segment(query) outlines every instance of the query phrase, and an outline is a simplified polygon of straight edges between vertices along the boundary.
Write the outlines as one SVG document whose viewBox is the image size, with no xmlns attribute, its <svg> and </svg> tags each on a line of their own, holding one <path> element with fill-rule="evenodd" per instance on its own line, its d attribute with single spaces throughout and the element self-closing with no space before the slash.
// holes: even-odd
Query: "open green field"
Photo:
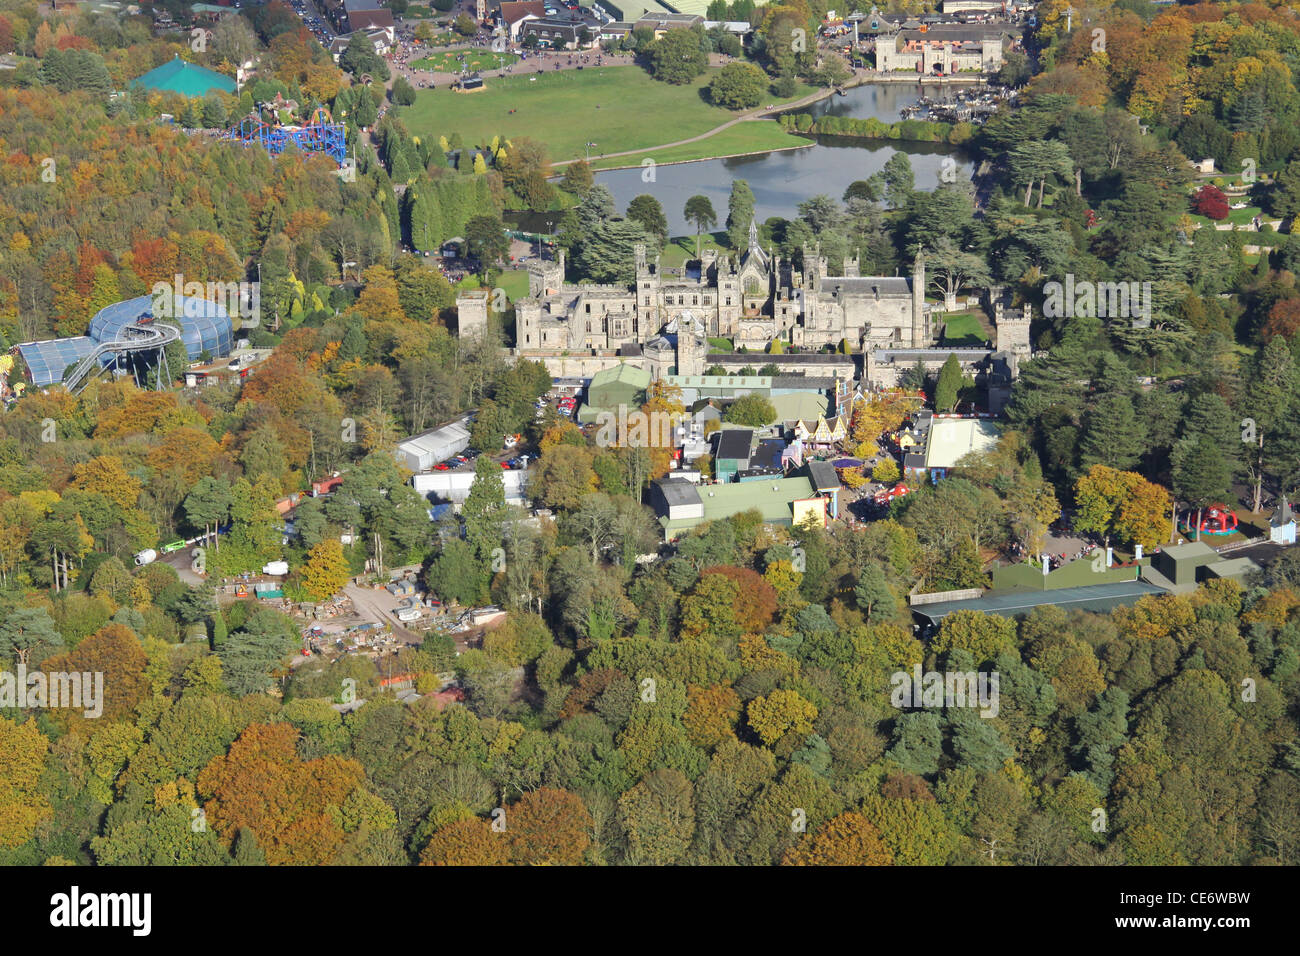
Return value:
<svg viewBox="0 0 1300 956">
<path fill-rule="evenodd" d="M 972 313 L 957 313 L 944 316 L 945 326 L 942 345 L 952 347 L 980 347 L 990 336 L 977 316 Z"/>
<path fill-rule="evenodd" d="M 414 135 L 448 135 L 458 131 L 466 142 L 483 142 L 498 134 L 505 137 L 526 136 L 545 142 L 553 161 L 584 157 L 584 143 L 596 142 L 592 155 L 644 148 L 701 135 L 739 114 L 708 104 L 700 93 L 715 71 L 709 71 L 694 84 L 675 86 L 655 81 L 637 67 L 619 66 L 487 78 L 484 90 L 470 94 L 458 94 L 446 89 L 420 91 L 413 106 L 399 108 L 399 115 Z M 773 128 L 739 133 L 743 142 L 752 143 L 757 135 L 766 139 L 749 149 L 774 148 L 779 132 L 788 146 L 794 138 L 782 133 L 775 123 L 745 123 L 749 125 Z M 729 151 L 713 149 L 712 144 L 695 144 L 699 158 Z M 806 95 L 811 89 L 804 86 L 797 95 Z M 785 102 L 773 97 L 771 103 Z"/>
<path fill-rule="evenodd" d="M 1263 211 L 1260 207 L 1254 206 L 1249 206 L 1245 208 L 1230 210 L 1226 221 L 1232 222 L 1234 225 L 1238 225 L 1250 223 L 1257 216 L 1261 216 Z"/>
<path fill-rule="evenodd" d="M 458 50 L 440 53 L 414 61 L 410 64 L 412 68 L 444 73 L 458 73 L 467 66 L 471 71 L 491 70 L 510 65 L 518 60 L 517 55 L 507 52 L 495 53 L 484 50 Z"/>
<path fill-rule="evenodd" d="M 812 140 L 786 132 L 776 121 L 755 120 L 740 123 L 698 142 L 664 149 L 651 149 L 634 155 L 591 162 L 592 167 L 597 170 L 626 166 L 639 166 L 646 157 L 660 164 L 685 162 L 811 145 Z"/>
</svg>

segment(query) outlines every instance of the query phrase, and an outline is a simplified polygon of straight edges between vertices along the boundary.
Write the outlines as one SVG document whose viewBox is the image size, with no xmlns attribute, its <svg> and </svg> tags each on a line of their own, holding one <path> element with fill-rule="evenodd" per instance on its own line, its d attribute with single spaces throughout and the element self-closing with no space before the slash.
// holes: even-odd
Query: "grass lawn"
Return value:
<svg viewBox="0 0 1300 956">
<path fill-rule="evenodd" d="M 1243 224 L 1250 223 L 1257 216 L 1262 215 L 1262 208 L 1251 206 L 1246 208 L 1230 210 L 1226 221 L 1236 224 Z"/>
<path fill-rule="evenodd" d="M 734 345 L 730 339 L 722 338 L 709 338 L 709 354 L 720 353 L 730 353 L 734 351 Z"/>
<path fill-rule="evenodd" d="M 488 75 L 483 91 L 461 95 L 444 88 L 419 91 L 413 106 L 399 108 L 398 113 L 413 135 L 448 135 L 458 131 L 467 143 L 485 142 L 498 134 L 505 137 L 528 136 L 546 143 L 552 160 L 566 160 L 583 157 L 585 142 L 596 142 L 595 153 L 642 149 L 702 134 L 737 115 L 706 102 L 700 93 L 715 71 L 711 70 L 694 83 L 678 87 L 653 80 L 640 67 L 618 66 L 542 73 L 530 72 L 500 78 Z M 748 123 L 744 126 L 771 126 L 770 130 L 749 131 L 739 134 L 750 143 L 758 136 L 771 137 L 755 148 L 772 148 L 777 132 L 789 139 L 775 123 Z M 810 91 L 807 87 L 798 90 L 800 96 Z M 713 155 L 711 147 L 700 154 Z"/>
<path fill-rule="evenodd" d="M 1241 225 L 1250 223 L 1255 217 L 1262 215 L 1261 207 L 1248 207 L 1243 209 L 1230 210 L 1228 215 L 1225 219 L 1216 221 L 1200 214 L 1191 214 L 1190 219 L 1212 228 L 1217 224 L 1230 223 L 1234 225 Z"/>
<path fill-rule="evenodd" d="M 944 316 L 945 326 L 942 345 L 952 347 L 981 347 L 990 336 L 979 319 L 972 313 L 957 313 Z"/>
<path fill-rule="evenodd" d="M 639 154 L 592 162 L 592 167 L 597 170 L 622 166 L 637 166 L 647 157 L 658 163 L 682 162 L 811 145 L 812 141 L 804 137 L 788 133 L 775 121 L 757 120 L 743 122 L 698 142 L 664 149 L 652 149 Z"/>
<path fill-rule="evenodd" d="M 525 269 L 503 271 L 498 281 L 498 286 L 504 290 L 509 301 L 514 302 L 527 296 L 529 287 L 528 273 Z M 452 287 L 458 292 L 471 290 L 483 287 L 477 275 L 470 275 Z"/>
<path fill-rule="evenodd" d="M 682 268 L 687 261 L 696 258 L 696 236 L 690 235 L 670 238 L 668 244 L 662 249 L 660 262 L 663 268 Z M 711 246 L 722 249 L 726 248 L 727 237 L 725 232 L 703 233 L 700 238 L 701 249 Z"/>
<path fill-rule="evenodd" d="M 465 66 L 474 71 L 498 69 L 498 65 L 509 65 L 517 61 L 518 57 L 510 52 L 495 53 L 485 50 L 459 50 L 439 53 L 414 61 L 410 64 L 412 68 L 445 73 L 459 73 Z"/>
</svg>

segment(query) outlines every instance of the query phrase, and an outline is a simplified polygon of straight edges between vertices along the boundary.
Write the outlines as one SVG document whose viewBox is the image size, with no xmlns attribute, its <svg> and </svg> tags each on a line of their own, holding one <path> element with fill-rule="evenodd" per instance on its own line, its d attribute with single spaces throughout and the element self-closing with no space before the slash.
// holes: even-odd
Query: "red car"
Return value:
<svg viewBox="0 0 1300 956">
<path fill-rule="evenodd" d="M 434 466 L 434 470 L 443 471 L 450 470 L 450 466 L 445 463 L 439 463 Z"/>
<path fill-rule="evenodd" d="M 510 470 L 510 466 L 508 461 L 503 461 L 499 463 L 503 470 Z"/>
</svg>

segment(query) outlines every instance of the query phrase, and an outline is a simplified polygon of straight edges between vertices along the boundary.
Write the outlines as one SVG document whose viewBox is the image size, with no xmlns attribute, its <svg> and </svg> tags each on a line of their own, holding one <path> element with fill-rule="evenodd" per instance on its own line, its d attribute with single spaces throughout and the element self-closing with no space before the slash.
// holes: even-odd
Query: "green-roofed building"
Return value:
<svg viewBox="0 0 1300 956">
<path fill-rule="evenodd" d="M 647 15 L 653 15 L 664 14 L 672 12 L 666 5 L 655 0 L 604 0 L 601 5 L 617 20 L 632 23 Z"/>
<path fill-rule="evenodd" d="M 1011 618 L 1024 617 L 1040 606 L 1053 605 L 1066 610 L 1082 610 L 1107 614 L 1117 606 L 1133 606 L 1142 596 L 1166 594 L 1166 589 L 1143 581 L 1125 581 L 1090 586 L 1070 587 L 1039 591 L 1024 591 L 997 593 L 991 592 L 977 598 L 942 601 L 925 604 L 914 604 L 911 608 L 913 614 L 930 624 L 938 624 L 948 615 L 958 611 L 971 611 Z"/>
<path fill-rule="evenodd" d="M 782 394 L 773 394 L 768 398 L 777 414 L 777 421 L 783 422 L 798 421 L 816 422 L 820 418 L 825 417 L 829 409 L 829 399 L 823 394 L 812 392 L 791 392 Z"/>
<path fill-rule="evenodd" d="M 638 366 L 625 363 L 598 371 L 592 378 L 587 391 L 587 404 L 598 409 L 615 409 L 621 405 L 638 408 L 645 403 L 647 390 L 651 381 L 650 372 Z"/>
<path fill-rule="evenodd" d="M 160 92 L 179 94 L 186 97 L 203 97 L 214 91 L 233 94 L 237 91 L 237 84 L 232 78 L 181 59 L 177 57 L 132 81 L 131 87 L 142 87 Z"/>
<path fill-rule="evenodd" d="M 817 497 L 817 491 L 808 476 L 738 483 L 716 484 L 697 486 L 678 479 L 654 483 L 651 487 L 651 499 L 666 537 L 670 541 L 703 522 L 727 519 L 749 510 L 757 510 L 766 524 L 792 526 L 795 502 Z"/>
</svg>

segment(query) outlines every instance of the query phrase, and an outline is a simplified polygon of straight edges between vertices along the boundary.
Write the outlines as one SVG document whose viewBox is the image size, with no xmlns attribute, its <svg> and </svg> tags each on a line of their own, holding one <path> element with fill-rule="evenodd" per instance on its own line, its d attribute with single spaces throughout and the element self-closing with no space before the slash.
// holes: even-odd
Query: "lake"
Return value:
<svg viewBox="0 0 1300 956">
<path fill-rule="evenodd" d="M 954 168 L 960 180 L 969 180 L 974 167 L 957 149 L 941 144 L 912 143 L 900 144 L 821 136 L 804 148 L 732 158 L 656 166 L 654 182 L 643 182 L 641 167 L 597 173 L 595 179 L 610 189 L 621 212 L 636 195 L 651 194 L 662 204 L 672 235 L 694 234 L 682 212 L 690 196 L 707 195 L 719 217 L 718 229 L 723 227 L 732 180 L 746 179 L 755 195 L 757 219 L 761 222 L 770 217 L 795 218 L 798 204 L 821 193 L 839 200 L 850 183 L 876 173 L 897 150 L 909 154 L 918 190 L 935 189 L 944 170 Z M 800 109 L 800 113 L 866 118 L 872 116 L 886 122 L 898 121 L 901 108 L 915 103 L 923 93 L 918 84 L 867 84 L 847 91 L 846 97 L 833 96 Z M 926 94 L 936 98 L 936 89 L 929 87 Z"/>
</svg>

